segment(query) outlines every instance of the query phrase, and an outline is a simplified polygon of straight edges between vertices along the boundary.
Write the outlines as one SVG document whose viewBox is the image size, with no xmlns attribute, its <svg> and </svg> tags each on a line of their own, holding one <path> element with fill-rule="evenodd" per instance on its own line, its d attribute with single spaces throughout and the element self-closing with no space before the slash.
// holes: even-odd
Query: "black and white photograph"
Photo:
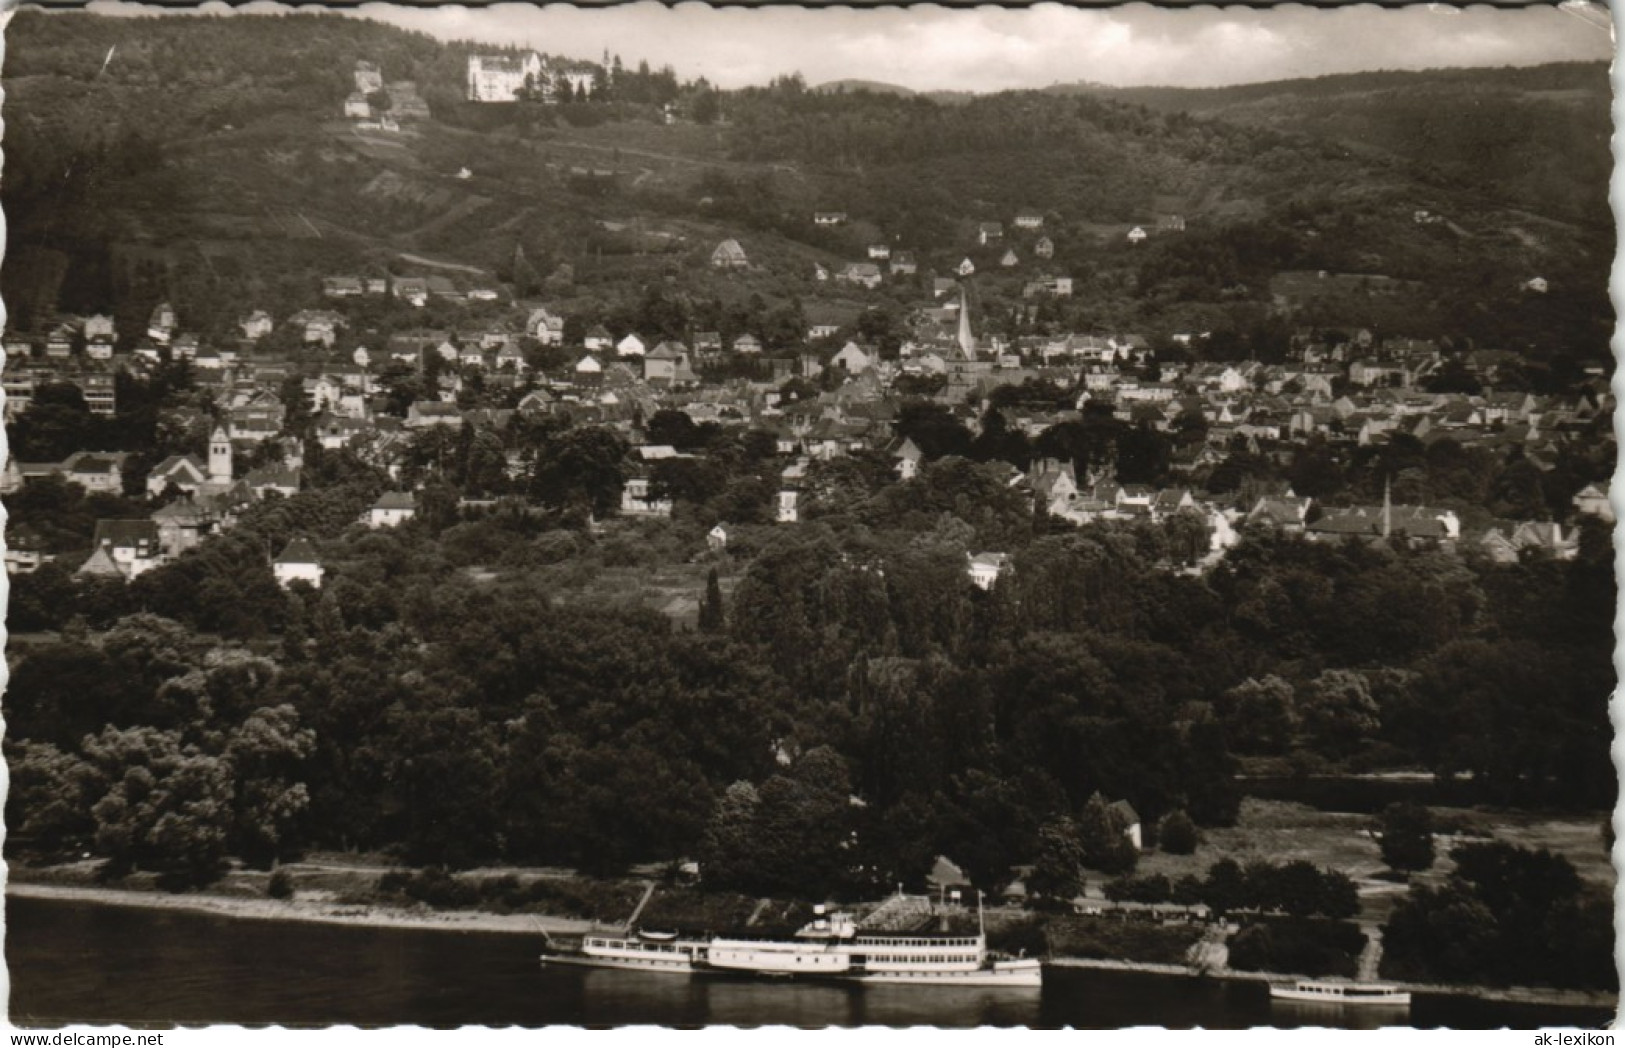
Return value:
<svg viewBox="0 0 1625 1048">
<path fill-rule="evenodd" d="M 1616 1021 L 1615 517 L 1613 15 L 1603 3 L 1454 7 L 567 5 L 154 6 L 101 1 L 1 9 L 5 639 L 4 948 L 12 1029 L 726 1027 L 1161 1030 L 1602 1030 Z"/>
</svg>

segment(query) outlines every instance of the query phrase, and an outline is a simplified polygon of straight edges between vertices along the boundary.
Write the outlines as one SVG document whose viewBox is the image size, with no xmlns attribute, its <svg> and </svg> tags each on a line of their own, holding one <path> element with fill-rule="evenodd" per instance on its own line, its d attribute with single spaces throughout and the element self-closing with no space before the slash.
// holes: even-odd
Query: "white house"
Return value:
<svg viewBox="0 0 1625 1048">
<path fill-rule="evenodd" d="M 369 508 L 367 524 L 372 528 L 391 527 L 401 524 L 415 516 L 416 504 L 414 496 L 407 492 L 386 492 Z"/>
<path fill-rule="evenodd" d="M 255 310 L 239 321 L 239 326 L 243 332 L 244 337 L 250 340 L 257 340 L 272 332 L 274 324 L 269 314 L 262 310 Z"/>
<path fill-rule="evenodd" d="M 527 51 L 518 55 L 469 55 L 467 70 L 467 99 L 476 102 L 515 102 L 525 90 L 536 86 L 541 79 L 543 68 L 541 56 L 535 51 Z"/>
<path fill-rule="evenodd" d="M 295 581 L 303 581 L 315 588 L 320 588 L 324 572 L 309 541 L 301 537 L 290 541 L 284 551 L 273 561 L 273 573 L 279 585 L 286 587 Z"/>
<path fill-rule="evenodd" d="M 161 345 L 166 345 L 177 325 L 176 314 L 171 306 L 166 302 L 155 307 L 150 316 L 147 333 L 149 338 Z"/>
<path fill-rule="evenodd" d="M 726 269 L 738 269 L 748 267 L 749 263 L 745 251 L 737 240 L 729 238 L 720 243 L 713 252 L 710 259 L 712 267 Z"/>
<path fill-rule="evenodd" d="M 924 457 L 918 446 L 909 437 L 905 437 L 892 453 L 892 457 L 896 460 L 893 468 L 901 480 L 907 481 L 914 478 L 917 474 Z"/>
<path fill-rule="evenodd" d="M 93 553 L 78 570 L 83 574 L 112 576 L 133 579 L 161 563 L 162 557 L 159 540 L 158 525 L 152 520 L 117 519 L 97 521 L 93 541 Z"/>
<path fill-rule="evenodd" d="M 526 324 L 526 332 L 544 346 L 562 345 L 564 338 L 564 318 L 544 308 L 537 308 L 529 314 Z"/>
<path fill-rule="evenodd" d="M 597 385 L 603 381 L 603 365 L 593 356 L 589 354 L 577 362 L 573 369 L 574 383 L 578 385 Z"/>
<path fill-rule="evenodd" d="M 968 562 L 968 574 L 972 583 L 984 591 L 992 591 L 1002 572 L 1008 567 L 1009 554 L 984 552 L 976 555 L 967 554 Z"/>
<path fill-rule="evenodd" d="M 146 484 L 149 497 L 155 498 L 162 494 L 171 483 L 184 492 L 193 492 L 208 479 L 203 462 L 195 455 L 169 456 L 149 473 Z"/>
<path fill-rule="evenodd" d="M 855 375 L 867 370 L 872 364 L 872 357 L 854 342 L 849 341 L 831 360 L 832 365 L 840 367 L 849 373 Z"/>
<path fill-rule="evenodd" d="M 1609 496 L 1609 482 L 1588 484 L 1571 499 L 1578 514 L 1596 517 L 1607 523 L 1613 523 L 1615 517 Z"/>
<path fill-rule="evenodd" d="M 856 284 L 872 290 L 882 284 L 883 276 L 878 266 L 874 263 L 854 262 L 844 266 L 836 276 L 837 280 L 844 283 Z"/>
<path fill-rule="evenodd" d="M 116 337 L 115 319 L 109 315 L 95 314 L 86 318 L 83 327 L 83 335 L 87 341 L 113 341 Z"/>
<path fill-rule="evenodd" d="M 1137 852 L 1143 848 L 1143 836 L 1140 816 L 1130 803 L 1125 800 L 1118 800 L 1110 803 L 1108 807 L 1124 824 L 1124 834 L 1131 840 Z"/>
<path fill-rule="evenodd" d="M 633 477 L 627 479 L 622 492 L 621 513 L 626 516 L 651 517 L 669 517 L 672 510 L 672 500 L 653 498 L 650 492 L 650 480 L 646 477 Z"/>
</svg>

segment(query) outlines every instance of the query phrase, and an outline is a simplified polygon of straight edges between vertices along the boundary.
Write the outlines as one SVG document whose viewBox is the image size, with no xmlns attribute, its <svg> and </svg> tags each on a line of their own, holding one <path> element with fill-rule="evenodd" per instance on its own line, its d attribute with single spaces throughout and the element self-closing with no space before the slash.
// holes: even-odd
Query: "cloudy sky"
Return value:
<svg viewBox="0 0 1625 1048">
<path fill-rule="evenodd" d="M 725 88 L 761 84 L 780 74 L 800 71 L 810 84 L 849 78 L 883 81 L 921 90 L 990 91 L 1080 81 L 1117 85 L 1212 86 L 1366 70 L 1515 65 L 1609 58 L 1614 50 L 1605 7 L 1582 0 L 1570 0 L 1563 10 L 1546 6 L 1517 9 L 1420 4 L 1395 10 L 1363 5 L 1334 9 L 1281 6 L 1261 10 L 1211 7 L 1160 8 L 1145 4 L 1089 9 L 1044 2 L 1024 9 L 915 7 L 812 9 L 783 4 L 754 8 L 637 3 L 606 7 L 510 5 L 406 7 L 373 2 L 345 12 L 420 30 L 437 37 L 526 46 L 557 55 L 596 60 L 607 49 L 629 61 L 672 66 L 683 79 L 704 76 Z M 93 0 L 91 10 L 143 13 L 152 9 Z M 287 10 L 262 0 L 239 10 Z M 200 10 L 225 13 L 224 4 L 207 4 Z"/>
<path fill-rule="evenodd" d="M 1613 48 L 1605 10 L 1594 5 L 1516 10 L 1421 5 L 1395 10 L 1364 5 L 1337 10 L 1290 6 L 1265 9 L 1157 8 L 1146 4 L 1090 10 L 1045 3 L 1021 11 L 1003 8 L 949 9 L 933 6 L 877 9 L 719 8 L 686 2 L 671 9 L 651 3 L 603 8 L 503 4 L 481 9 L 363 6 L 358 13 L 447 38 L 525 44 L 550 53 L 596 59 L 606 47 L 628 59 L 646 58 L 655 66 L 671 64 L 684 79 L 702 75 L 725 88 L 763 83 L 777 74 L 800 70 L 811 84 L 846 78 L 879 80 L 918 89 L 996 90 L 1086 80 L 1115 85 L 1208 86 L 1362 70 L 1524 64 L 1610 57 Z"/>
</svg>

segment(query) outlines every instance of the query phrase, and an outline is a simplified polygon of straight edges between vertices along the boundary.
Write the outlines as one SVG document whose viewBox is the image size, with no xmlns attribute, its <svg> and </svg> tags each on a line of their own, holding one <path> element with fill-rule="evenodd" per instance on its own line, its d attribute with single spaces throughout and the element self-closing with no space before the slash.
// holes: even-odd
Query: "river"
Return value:
<svg viewBox="0 0 1625 1048">
<path fill-rule="evenodd" d="M 236 919 L 70 901 L 7 898 L 6 954 L 12 981 L 11 1020 L 18 1025 L 202 1023 L 454 1027 L 466 1025 L 849 1025 L 1020 1026 L 1110 1029 L 1134 1026 L 1243 1028 L 1260 1025 L 1370 1027 L 1398 1021 L 1415 1026 L 1472 1028 L 1604 1025 L 1613 1018 L 1607 1010 L 1490 1003 L 1455 997 L 1419 996 L 1408 1019 L 1340 1010 L 1312 1011 L 1272 1002 L 1260 983 L 1096 970 L 1048 968 L 1042 990 L 816 985 L 539 966 L 536 941 L 525 935 L 400 929 Z"/>
</svg>

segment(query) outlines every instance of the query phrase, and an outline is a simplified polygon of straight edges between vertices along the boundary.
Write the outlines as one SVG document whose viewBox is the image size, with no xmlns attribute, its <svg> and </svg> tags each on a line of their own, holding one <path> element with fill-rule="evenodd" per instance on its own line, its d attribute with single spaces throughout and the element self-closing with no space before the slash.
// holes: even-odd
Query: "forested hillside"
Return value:
<svg viewBox="0 0 1625 1048">
<path fill-rule="evenodd" d="M 1606 184 L 1611 167 L 1608 69 L 1600 63 L 1567 63 L 1525 68 L 1362 73 L 1211 89 L 1060 87 L 1050 90 L 1132 102 L 1160 112 L 1183 112 L 1251 126 L 1320 137 L 1369 154 L 1385 154 L 1411 162 L 1431 184 L 1453 184 L 1540 211 L 1595 224 L 1607 224 Z"/>
<path fill-rule="evenodd" d="M 169 299 L 202 334 L 224 334 L 250 308 L 284 312 L 307 306 L 323 274 L 402 268 L 401 252 L 481 271 L 512 286 L 514 249 L 576 311 L 632 312 L 652 278 L 666 281 L 683 301 L 792 312 L 827 290 L 812 281 L 814 263 L 835 268 L 877 239 L 919 255 L 922 287 L 969 255 L 981 270 L 988 323 L 1010 335 L 1030 332 L 1036 319 L 1021 307 L 1023 270 L 998 275 L 1000 246 L 975 245 L 975 223 L 1038 212 L 1056 248 L 1046 268 L 1078 280 L 1073 300 L 1046 306 L 1037 323 L 1061 330 L 1223 331 L 1233 352 L 1270 357 L 1266 318 L 1294 309 L 1303 323 L 1336 322 L 1517 348 L 1537 358 L 1596 356 L 1608 339 L 1606 272 L 1613 242 L 1605 211 L 1608 99 L 1601 66 L 1345 77 L 1214 91 L 1012 92 L 945 103 L 846 84 L 840 92 L 809 90 L 793 75 L 763 87 L 724 93 L 631 63 L 593 103 L 474 105 L 461 100 L 468 48 L 362 20 L 329 16 L 123 20 L 23 12 L 10 25 L 7 67 L 8 165 L 3 197 L 12 231 L 3 277 L 14 328 L 44 324 L 55 312 L 112 310 L 133 331 L 156 302 Z M 432 114 L 389 138 L 358 133 L 339 114 L 357 60 L 379 63 L 388 82 L 411 80 Z M 1391 294 L 1340 297 L 1328 286 L 1304 302 L 1271 286 L 1279 273 L 1323 271 L 1394 278 Z M 754 267 L 749 276 L 716 281 L 702 262 L 725 237 L 743 238 Z M 853 303 L 900 317 L 917 286 L 905 280 Z M 1188 229 L 1131 250 L 1122 234 L 1174 214 Z M 852 223 L 832 231 L 811 224 L 813 210 L 842 210 Z M 1533 300 L 1516 289 L 1538 274 L 1554 292 Z M 1417 209 L 1443 217 L 1438 225 L 1413 223 Z"/>
</svg>

